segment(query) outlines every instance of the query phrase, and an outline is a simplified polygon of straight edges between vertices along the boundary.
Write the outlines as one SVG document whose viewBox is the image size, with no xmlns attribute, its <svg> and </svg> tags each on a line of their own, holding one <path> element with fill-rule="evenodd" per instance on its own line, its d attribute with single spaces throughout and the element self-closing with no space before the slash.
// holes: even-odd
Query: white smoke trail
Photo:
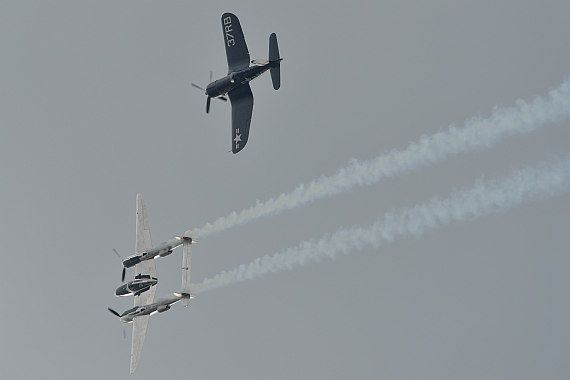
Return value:
<svg viewBox="0 0 570 380">
<path fill-rule="evenodd" d="M 570 116 L 570 82 L 568 78 L 557 88 L 550 91 L 547 97 L 537 97 L 529 103 L 519 99 L 515 106 L 507 108 L 495 108 L 489 118 L 475 117 L 466 120 L 462 129 L 453 125 L 430 136 L 422 136 L 419 141 L 410 143 L 404 150 L 393 150 L 370 160 L 361 162 L 353 159 L 349 165 L 331 176 L 323 176 L 307 184 L 301 184 L 289 193 L 284 193 L 275 199 L 271 198 L 267 202 L 257 204 L 238 213 L 234 212 L 202 227 L 185 233 L 189 236 L 207 235 L 222 231 L 237 225 L 242 225 L 260 217 L 279 213 L 325 197 L 329 197 L 348 191 L 356 185 L 361 186 L 375 184 L 383 178 L 411 171 L 419 167 L 436 163 L 463 152 L 473 151 L 491 147 L 509 136 L 533 131 L 545 125 L 563 120 Z"/>
<path fill-rule="evenodd" d="M 400 212 L 389 212 L 368 227 L 359 227 L 343 228 L 332 234 L 327 234 L 317 241 L 306 241 L 284 251 L 258 258 L 248 264 L 244 264 L 232 270 L 225 271 L 192 287 L 194 293 L 222 287 L 241 281 L 253 279 L 272 272 L 287 270 L 326 258 L 334 259 L 338 253 L 347 254 L 355 250 L 359 250 L 367 246 L 378 248 L 381 244 L 390 243 L 398 236 L 407 236 L 418 237 L 430 230 L 456 222 L 475 219 L 492 213 L 505 212 L 516 205 L 560 194 L 570 190 L 570 156 L 562 160 L 544 162 L 538 165 L 513 172 L 503 180 L 479 181 L 471 188 L 453 192 L 449 198 L 445 199 L 434 198 L 429 202 L 402 209 Z"/>
</svg>

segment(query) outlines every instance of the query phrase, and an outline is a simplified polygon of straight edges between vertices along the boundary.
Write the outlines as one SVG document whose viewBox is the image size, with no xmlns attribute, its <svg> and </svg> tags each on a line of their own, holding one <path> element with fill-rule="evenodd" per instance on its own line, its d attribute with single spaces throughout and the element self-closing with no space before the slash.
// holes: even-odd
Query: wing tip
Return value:
<svg viewBox="0 0 570 380">
<path fill-rule="evenodd" d="M 135 372 L 138 362 L 135 358 L 134 356 L 131 356 L 130 370 L 130 374 L 133 374 Z"/>
</svg>

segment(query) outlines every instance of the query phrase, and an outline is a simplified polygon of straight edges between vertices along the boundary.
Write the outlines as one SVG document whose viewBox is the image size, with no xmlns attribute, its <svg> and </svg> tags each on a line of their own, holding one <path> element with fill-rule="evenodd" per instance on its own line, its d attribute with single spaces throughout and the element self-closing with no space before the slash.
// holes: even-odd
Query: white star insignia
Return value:
<svg viewBox="0 0 570 380">
<path fill-rule="evenodd" d="M 234 140 L 236 144 L 239 142 L 241 142 L 241 135 L 239 134 L 237 134 Z"/>
</svg>

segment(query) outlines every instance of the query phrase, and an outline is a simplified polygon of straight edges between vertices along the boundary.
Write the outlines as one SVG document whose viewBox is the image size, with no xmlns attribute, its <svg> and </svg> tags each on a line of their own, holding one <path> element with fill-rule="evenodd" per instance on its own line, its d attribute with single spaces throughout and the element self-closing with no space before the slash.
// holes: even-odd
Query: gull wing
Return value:
<svg viewBox="0 0 570 380">
<path fill-rule="evenodd" d="M 228 74 L 232 72 L 238 71 L 249 67 L 250 57 L 241 26 L 237 16 L 231 13 L 223 13 L 221 20 L 228 66 Z"/>
<path fill-rule="evenodd" d="M 236 88 L 228 93 L 231 102 L 232 110 L 232 152 L 235 154 L 242 150 L 245 146 L 248 140 L 250 126 L 253 108 L 253 95 L 248 82 Z"/>
<path fill-rule="evenodd" d="M 143 198 L 141 194 L 137 194 L 136 223 L 136 253 L 144 252 L 152 248 L 150 229 L 146 211 L 146 206 Z M 130 373 L 134 372 L 138 364 L 142 350 L 150 316 L 144 314 L 143 316 L 135 317 L 133 321 L 132 344 L 131 350 Z M 142 261 L 134 267 L 137 274 L 147 274 L 153 277 L 157 276 L 155 263 L 154 259 Z M 147 291 L 138 296 L 134 296 L 134 306 L 141 306 L 153 303 L 156 287 L 154 286 Z"/>
</svg>

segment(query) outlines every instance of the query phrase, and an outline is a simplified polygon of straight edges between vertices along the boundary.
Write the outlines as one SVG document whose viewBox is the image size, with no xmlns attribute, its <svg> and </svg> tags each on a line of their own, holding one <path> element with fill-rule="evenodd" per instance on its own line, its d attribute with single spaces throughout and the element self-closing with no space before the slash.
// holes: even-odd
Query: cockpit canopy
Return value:
<svg viewBox="0 0 570 380">
<path fill-rule="evenodd" d="M 252 60 L 251 63 L 257 66 L 263 66 L 269 64 L 269 61 L 264 59 L 254 59 L 256 60 Z"/>
<path fill-rule="evenodd" d="M 151 278 L 149 279 L 140 279 L 134 280 L 128 283 L 128 289 L 132 292 L 138 292 L 146 288 L 148 289 L 152 286 L 156 285 L 158 281 L 155 279 Z"/>
</svg>

